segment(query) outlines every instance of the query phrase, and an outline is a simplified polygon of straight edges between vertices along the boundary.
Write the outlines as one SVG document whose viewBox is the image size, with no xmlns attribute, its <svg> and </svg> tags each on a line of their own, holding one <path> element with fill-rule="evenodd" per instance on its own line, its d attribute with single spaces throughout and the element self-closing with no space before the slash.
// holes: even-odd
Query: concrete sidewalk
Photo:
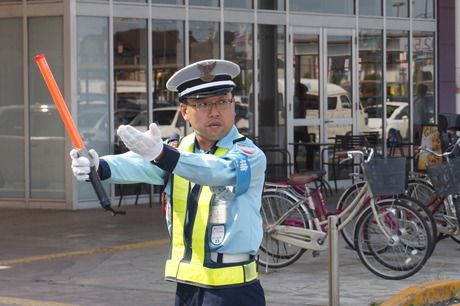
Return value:
<svg viewBox="0 0 460 306">
<path fill-rule="evenodd" d="M 65 211 L 47 210 L 23 210 L 1 209 L 0 238 L 0 305 L 113 305 L 118 306 L 134 305 L 173 305 L 175 284 L 163 281 L 163 269 L 167 251 L 168 234 L 159 207 L 155 207 L 141 206 L 124 207 L 128 215 L 114 217 L 102 210 Z M 426 266 L 413 277 L 400 281 L 387 281 L 373 275 L 361 264 L 354 251 L 347 249 L 342 241 L 340 245 L 340 305 L 371 305 L 375 302 L 382 302 L 406 287 L 444 279 L 460 279 L 460 245 L 449 239 L 440 242 Z M 260 273 L 260 278 L 266 293 L 267 305 L 275 306 L 296 305 L 328 305 L 328 288 L 327 251 L 314 259 L 310 253 L 305 253 L 297 263 L 282 269 Z"/>
</svg>

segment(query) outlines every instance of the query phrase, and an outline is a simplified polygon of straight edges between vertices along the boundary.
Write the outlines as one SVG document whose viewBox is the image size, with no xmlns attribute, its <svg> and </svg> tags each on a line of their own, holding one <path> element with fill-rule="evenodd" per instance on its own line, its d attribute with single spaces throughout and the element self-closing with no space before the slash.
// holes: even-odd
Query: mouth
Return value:
<svg viewBox="0 0 460 306">
<path fill-rule="evenodd" d="M 218 128 L 222 126 L 222 123 L 218 122 L 210 122 L 207 126 L 210 128 Z"/>
</svg>

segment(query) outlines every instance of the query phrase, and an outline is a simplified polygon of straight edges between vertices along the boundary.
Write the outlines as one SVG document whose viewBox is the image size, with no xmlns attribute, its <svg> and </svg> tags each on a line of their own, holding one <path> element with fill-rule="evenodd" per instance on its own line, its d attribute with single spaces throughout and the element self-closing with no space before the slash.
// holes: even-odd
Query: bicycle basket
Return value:
<svg viewBox="0 0 460 306">
<path fill-rule="evenodd" d="M 405 193 L 407 176 L 406 165 L 406 157 L 392 157 L 390 158 L 376 158 L 364 165 L 364 173 L 369 186 L 374 196 L 393 195 Z"/>
<path fill-rule="evenodd" d="M 450 161 L 439 164 L 429 165 L 427 167 L 427 171 L 430 179 L 436 192 L 440 196 L 447 196 L 451 194 L 457 193 L 460 189 L 460 158 L 457 158 Z"/>
</svg>

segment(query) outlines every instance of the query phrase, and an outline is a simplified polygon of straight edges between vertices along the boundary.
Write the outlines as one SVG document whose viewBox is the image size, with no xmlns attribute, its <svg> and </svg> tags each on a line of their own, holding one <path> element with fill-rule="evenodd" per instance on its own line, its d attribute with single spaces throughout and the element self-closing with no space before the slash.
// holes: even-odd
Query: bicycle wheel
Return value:
<svg viewBox="0 0 460 306">
<path fill-rule="evenodd" d="M 395 280 L 404 279 L 418 272 L 423 266 L 431 255 L 433 241 L 431 231 L 424 217 L 415 209 L 399 199 L 386 199 L 376 203 L 377 216 L 375 216 L 370 206 L 359 218 L 356 225 L 354 240 L 356 250 L 363 264 L 374 274 L 385 279 L 391 279 Z M 377 217 L 385 232 L 390 236 L 386 237 L 378 223 L 376 217 Z"/>
<path fill-rule="evenodd" d="M 279 268 L 287 266 L 298 260 L 306 250 L 293 244 L 288 243 L 278 240 L 273 237 L 273 233 L 269 233 L 269 227 L 280 219 L 289 209 L 293 208 L 291 212 L 283 218 L 281 225 L 295 226 L 298 227 L 309 228 L 308 220 L 304 208 L 300 205 L 294 208 L 293 207 L 296 203 L 296 199 L 288 196 L 286 194 L 275 192 L 264 192 L 262 199 L 261 214 L 263 221 L 263 225 L 264 233 L 262 242 L 259 248 L 258 263 L 263 266 L 271 268 Z"/>
<path fill-rule="evenodd" d="M 337 204 L 336 208 L 338 211 L 342 211 L 346 209 L 353 201 L 361 190 L 361 189 L 365 184 L 365 182 L 359 182 L 352 185 L 343 192 Z M 340 233 L 348 246 L 354 250 L 354 246 L 353 235 L 356 222 L 356 219 L 349 221 L 347 225 L 341 229 Z M 350 212 L 345 214 L 338 220 L 338 224 L 341 224 L 344 219 L 345 221 L 348 217 Z"/>
<path fill-rule="evenodd" d="M 433 252 L 435 248 L 438 238 L 437 224 L 432 212 L 425 204 L 418 200 L 409 196 L 403 195 L 398 198 L 398 200 L 410 206 L 416 210 L 423 217 L 427 224 L 431 234 L 432 242 L 432 248 L 430 252 L 430 257 Z"/>
</svg>

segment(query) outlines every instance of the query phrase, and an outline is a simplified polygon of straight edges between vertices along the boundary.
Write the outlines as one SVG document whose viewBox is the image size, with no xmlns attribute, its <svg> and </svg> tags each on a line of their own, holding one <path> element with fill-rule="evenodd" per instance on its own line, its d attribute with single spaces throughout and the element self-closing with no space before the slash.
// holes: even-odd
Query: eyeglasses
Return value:
<svg viewBox="0 0 460 306">
<path fill-rule="evenodd" d="M 233 99 L 223 99 L 215 102 L 210 103 L 200 102 L 201 103 L 188 104 L 186 105 L 198 110 L 196 111 L 209 112 L 212 108 L 214 105 L 218 111 L 222 111 L 227 109 L 233 102 Z"/>
</svg>

